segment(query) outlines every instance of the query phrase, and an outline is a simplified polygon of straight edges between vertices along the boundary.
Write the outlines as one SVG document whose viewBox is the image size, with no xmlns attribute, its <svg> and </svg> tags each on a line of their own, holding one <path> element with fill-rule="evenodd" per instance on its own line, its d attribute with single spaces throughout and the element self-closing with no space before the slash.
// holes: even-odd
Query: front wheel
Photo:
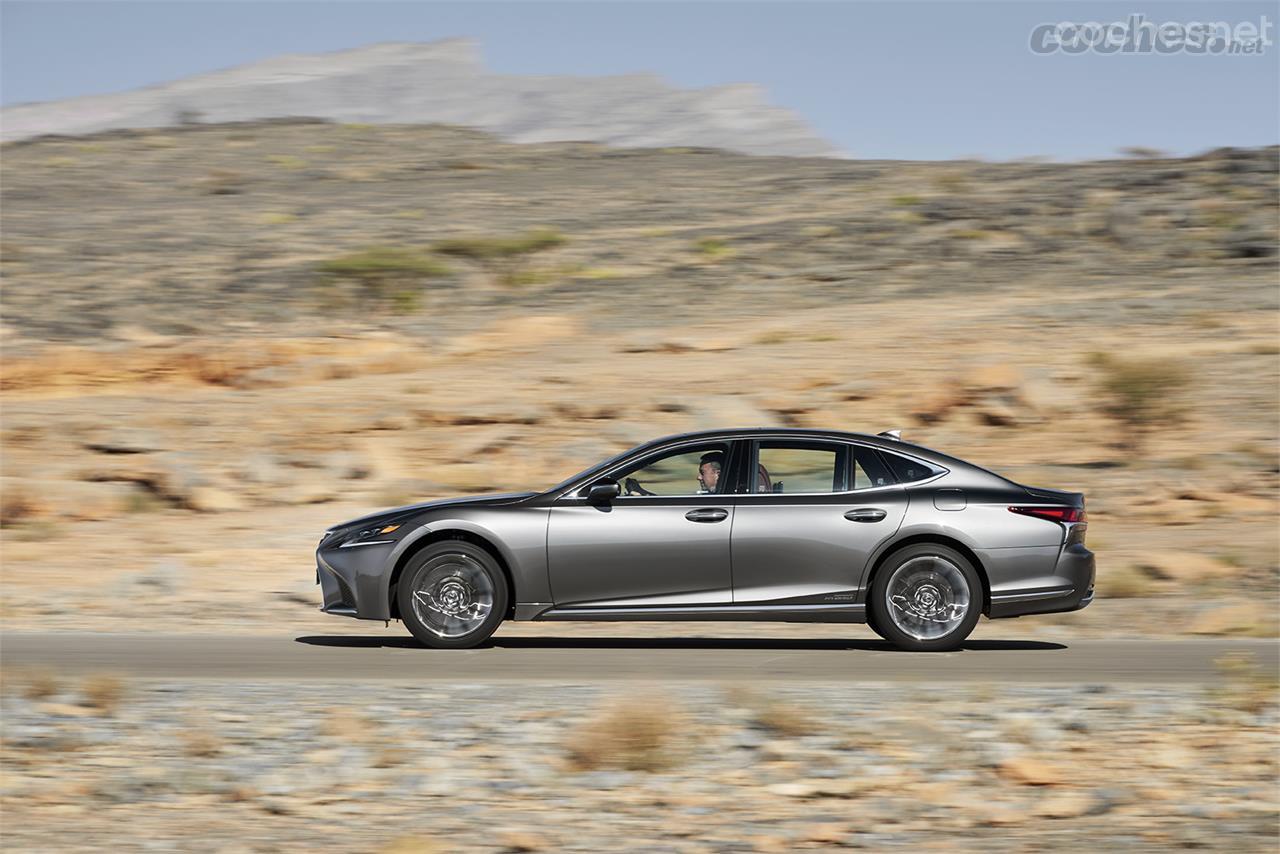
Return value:
<svg viewBox="0 0 1280 854">
<path fill-rule="evenodd" d="M 965 557 L 949 547 L 930 543 L 921 543 L 904 548 L 892 554 L 880 568 L 872 585 L 870 604 L 874 628 L 877 632 L 900 648 L 913 651 L 945 651 L 957 648 L 968 638 L 977 623 L 982 607 L 982 586 L 976 570 Z"/>
<path fill-rule="evenodd" d="M 445 541 L 430 545 L 414 556 L 402 572 L 397 592 L 400 617 L 415 638 L 428 647 L 447 649 L 471 648 L 487 640 L 502 621 L 507 609 L 508 591 L 505 577 L 493 557 L 481 547 L 462 541 Z"/>
</svg>

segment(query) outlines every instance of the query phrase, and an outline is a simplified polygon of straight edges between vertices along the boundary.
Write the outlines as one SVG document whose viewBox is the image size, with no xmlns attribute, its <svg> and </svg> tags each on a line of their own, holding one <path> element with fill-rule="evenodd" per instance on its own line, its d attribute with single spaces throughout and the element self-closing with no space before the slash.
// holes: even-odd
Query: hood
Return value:
<svg viewBox="0 0 1280 854">
<path fill-rule="evenodd" d="M 488 494 L 454 498 L 440 499 L 378 511 L 364 516 L 345 521 L 330 527 L 334 531 L 349 527 L 367 524 L 378 520 L 409 516 L 439 507 L 464 505 L 471 506 L 497 506 L 512 503 L 535 496 L 537 492 L 523 492 L 519 493 Z"/>
</svg>

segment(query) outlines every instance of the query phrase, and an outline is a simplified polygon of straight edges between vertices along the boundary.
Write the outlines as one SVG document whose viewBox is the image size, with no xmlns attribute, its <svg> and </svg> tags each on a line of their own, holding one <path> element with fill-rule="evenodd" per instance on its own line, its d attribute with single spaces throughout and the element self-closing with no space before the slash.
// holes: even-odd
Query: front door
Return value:
<svg viewBox="0 0 1280 854">
<path fill-rule="evenodd" d="M 861 600 L 858 584 L 874 550 L 897 531 L 905 514 L 908 499 L 873 449 L 845 442 L 781 439 L 756 441 L 749 470 L 756 472 L 748 494 L 738 496 L 732 540 L 735 604 L 811 605 L 833 606 L 852 605 Z"/>
<path fill-rule="evenodd" d="M 727 469 L 729 442 L 701 443 L 662 450 L 603 478 L 619 482 L 622 494 L 607 504 L 591 504 L 575 493 L 563 498 L 550 510 L 547 546 L 552 595 L 558 608 L 628 608 L 721 605 L 731 603 L 730 535 L 734 513 L 733 496 L 724 495 L 720 473 Z"/>
</svg>

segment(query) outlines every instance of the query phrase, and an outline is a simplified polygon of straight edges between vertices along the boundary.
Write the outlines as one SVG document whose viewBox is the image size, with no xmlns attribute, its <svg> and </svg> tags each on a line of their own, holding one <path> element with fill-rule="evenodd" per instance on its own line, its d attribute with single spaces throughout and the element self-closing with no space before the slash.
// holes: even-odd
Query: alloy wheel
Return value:
<svg viewBox="0 0 1280 854">
<path fill-rule="evenodd" d="M 971 591 L 962 569 L 946 558 L 935 555 L 922 555 L 907 560 L 893 572 L 886 589 L 888 615 L 898 629 L 917 641 L 930 641 L 942 638 L 954 631 L 965 619 L 971 605 Z"/>
<path fill-rule="evenodd" d="M 487 572 L 477 561 L 467 555 L 453 553 L 439 556 L 430 562 L 417 574 L 412 599 L 415 616 L 428 631 L 441 638 L 459 638 L 471 633 L 483 625 L 494 605 L 494 586 Z"/>
</svg>

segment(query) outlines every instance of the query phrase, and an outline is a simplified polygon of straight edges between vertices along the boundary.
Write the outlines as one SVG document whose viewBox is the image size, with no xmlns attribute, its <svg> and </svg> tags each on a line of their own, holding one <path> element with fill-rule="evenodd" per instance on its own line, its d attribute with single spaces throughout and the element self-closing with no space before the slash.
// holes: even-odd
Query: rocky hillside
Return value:
<svg viewBox="0 0 1280 854">
<path fill-rule="evenodd" d="M 319 318 L 433 335 L 452 322 L 469 326 L 496 311 L 587 311 L 604 328 L 760 313 L 762 306 L 809 307 L 963 291 L 1100 294 L 1109 285 L 1141 286 L 1144 304 L 1086 301 L 1073 317 L 1082 322 L 1173 306 L 1202 310 L 1274 307 L 1277 240 L 1277 150 L 1221 150 L 1197 158 L 1068 164 L 906 163 L 756 157 L 690 148 L 618 149 L 586 143 L 515 145 L 459 128 L 277 123 L 120 132 L 8 145 L 4 151 L 2 216 L 6 330 L 23 338 L 100 341 L 137 328 L 168 334 L 271 332 Z M 335 310 L 346 284 L 316 272 L 325 263 L 372 246 L 428 255 L 443 239 L 514 238 L 536 229 L 551 229 L 562 239 L 503 275 L 472 253 L 439 254 L 434 270 L 402 270 L 395 288 L 412 313 L 365 301 L 358 311 Z"/>
<path fill-rule="evenodd" d="M 837 154 L 835 148 L 816 134 L 798 115 L 770 103 L 762 88 L 746 84 L 693 89 L 678 89 L 655 75 L 642 74 L 602 77 L 500 75 L 485 68 L 478 44 L 465 38 L 428 43 L 388 43 L 324 54 L 289 55 L 124 93 L 14 106 L 0 111 L 0 139 L 11 140 L 46 134 L 83 133 L 107 129 L 159 127 L 180 122 L 224 122 L 302 116 L 361 123 L 446 123 L 478 127 L 512 141 L 586 140 L 622 146 L 714 146 L 750 153 L 807 156 Z"/>
<path fill-rule="evenodd" d="M 543 487 L 607 455 L 652 436 L 703 427 L 775 424 L 877 431 L 888 427 L 1026 482 L 1087 492 L 1091 540 L 1102 556 L 1101 601 L 1068 621 L 1086 631 L 1273 632 L 1280 548 L 1274 526 L 1280 477 L 1276 150 L 1222 150 L 1199 157 L 1068 164 L 904 163 L 745 156 L 700 148 L 619 149 L 586 143 L 517 145 L 458 128 L 304 122 L 174 128 L 11 143 L 3 149 L 3 444 L 0 519 L 6 569 L 0 607 L 10 624 L 108 627 L 123 616 L 101 605 L 113 599 L 185 596 L 192 608 L 155 608 L 151 625 L 183 630 L 228 621 L 281 625 L 283 601 L 302 626 L 315 611 L 304 563 L 318 530 L 371 509 L 438 494 Z M 123 520 L 147 528 L 127 559 L 83 577 L 85 549 L 113 549 Z"/>
</svg>

